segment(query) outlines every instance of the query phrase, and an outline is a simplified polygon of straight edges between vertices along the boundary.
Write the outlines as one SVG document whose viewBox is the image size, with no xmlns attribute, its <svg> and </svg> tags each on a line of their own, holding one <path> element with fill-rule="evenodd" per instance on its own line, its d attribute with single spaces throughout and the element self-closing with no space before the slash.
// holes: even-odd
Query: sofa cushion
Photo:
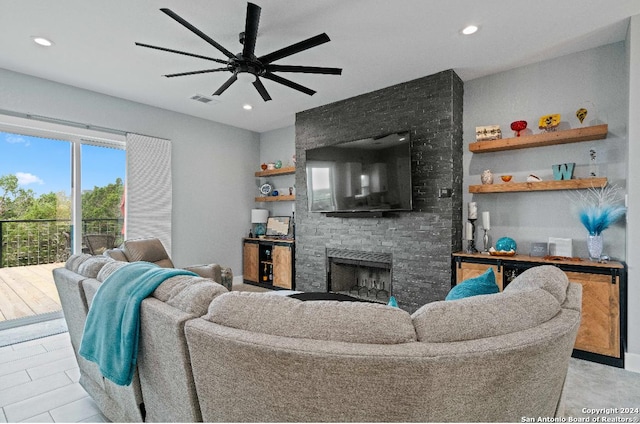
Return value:
<svg viewBox="0 0 640 424">
<path fill-rule="evenodd" d="M 143 239 L 125 240 L 123 251 L 130 262 L 143 261 L 156 263 L 162 267 L 174 267 L 161 241 L 155 237 L 150 239 Z"/>
<path fill-rule="evenodd" d="M 229 292 L 215 298 L 210 304 L 208 314 L 203 318 L 215 323 L 229 327 L 260 333 L 285 337 L 369 344 L 396 344 L 416 341 L 416 334 L 409 314 L 403 310 L 376 303 L 321 301 L 306 302 L 282 296 L 275 296 L 263 293 L 241 292 Z"/>
<path fill-rule="evenodd" d="M 122 262 L 114 260 L 106 263 L 100 270 L 96 277 L 97 281 L 103 282 L 114 272 L 118 269 L 128 264 L 128 262 Z"/>
<path fill-rule="evenodd" d="M 539 288 L 523 291 L 514 291 L 488 295 L 482 295 L 461 299 L 453 302 L 445 301 L 440 301 L 427 304 L 418 309 L 412 316 L 418 339 L 423 342 L 442 343 L 478 339 L 513 333 L 534 327 L 548 321 L 558 314 L 561 308 L 555 297 L 545 290 Z"/>
<path fill-rule="evenodd" d="M 498 293 L 499 289 L 495 281 L 495 275 L 492 268 L 488 268 L 482 275 L 465 280 L 453 287 L 447 295 L 445 300 L 456 300 L 478 295 Z"/>
<path fill-rule="evenodd" d="M 104 252 L 103 255 L 113 258 L 115 260 L 119 261 L 128 262 L 128 260 L 122 249 L 118 248 L 113 248 L 115 249 L 109 249 Z"/>
<path fill-rule="evenodd" d="M 212 299 L 228 291 L 223 286 L 211 280 L 206 278 L 182 276 L 177 276 L 171 278 L 166 281 L 174 279 L 180 280 L 179 284 L 173 285 L 173 289 L 169 293 L 166 302 L 169 305 L 196 316 L 201 316 L 206 314 Z"/>
<path fill-rule="evenodd" d="M 79 266 L 85 261 L 92 257 L 92 255 L 86 254 L 74 254 L 69 257 L 65 264 L 65 268 L 66 268 L 71 271 L 78 273 Z"/>
<path fill-rule="evenodd" d="M 569 281 L 567 276 L 563 271 L 556 267 L 551 265 L 543 265 L 530 268 L 519 275 L 503 290 L 506 292 L 528 290 L 540 288 L 545 290 L 555 297 L 560 304 L 564 303 L 567 296 Z"/>
<path fill-rule="evenodd" d="M 89 278 L 96 278 L 99 272 L 103 267 L 106 264 L 115 260 L 105 256 L 92 256 L 79 265 L 78 269 L 78 273 Z"/>
</svg>

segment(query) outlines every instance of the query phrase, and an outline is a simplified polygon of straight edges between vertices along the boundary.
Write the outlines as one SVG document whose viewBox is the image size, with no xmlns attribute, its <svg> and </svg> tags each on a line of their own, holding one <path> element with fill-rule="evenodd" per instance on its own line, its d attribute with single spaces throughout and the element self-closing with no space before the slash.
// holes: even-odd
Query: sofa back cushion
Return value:
<svg viewBox="0 0 640 424">
<path fill-rule="evenodd" d="M 172 268 L 173 264 L 160 240 L 156 238 L 149 238 L 147 239 L 140 239 L 126 240 L 123 244 L 123 251 L 129 262 L 145 261 L 155 263 L 160 266 Z"/>
<path fill-rule="evenodd" d="M 245 292 L 228 292 L 214 299 L 211 303 L 208 314 L 203 318 L 217 324 L 238 329 L 259 333 L 286 337 L 369 344 L 398 344 L 416 341 L 416 334 L 409 314 L 403 310 L 376 303 L 327 301 L 302 301 L 284 296 L 276 296 L 269 294 Z"/>
<path fill-rule="evenodd" d="M 223 286 L 210 279 L 206 278 L 182 275 L 178 275 L 165 280 L 152 294 L 155 298 L 168 304 L 182 311 L 199 317 L 206 314 L 212 299 L 228 291 Z"/>
<path fill-rule="evenodd" d="M 508 292 L 537 289 L 538 288 L 543 289 L 553 295 L 562 306 L 567 298 L 567 293 L 569 282 L 567 275 L 563 271 L 556 267 L 551 265 L 544 265 L 527 269 L 515 278 L 503 291 Z"/>
<path fill-rule="evenodd" d="M 121 248 L 112 248 L 114 249 L 109 249 L 104 252 L 103 255 L 110 257 L 115 260 L 118 261 L 128 262 L 128 260 L 124 252 Z"/>
<path fill-rule="evenodd" d="M 79 268 L 81 264 L 87 260 L 92 257 L 92 255 L 86 254 L 74 254 L 69 257 L 65 263 L 65 268 L 71 271 L 78 273 Z"/>
<path fill-rule="evenodd" d="M 516 291 L 487 295 L 481 295 L 453 301 L 442 301 L 426 304 L 416 311 L 412 316 L 418 339 L 423 342 L 442 343 L 471 340 L 508 334 L 532 328 L 550 320 L 560 311 L 560 305 L 554 297 L 542 288 L 524 291 Z"/>
<path fill-rule="evenodd" d="M 108 263 L 114 262 L 114 260 L 108 257 L 104 256 L 92 256 L 81 263 L 78 267 L 78 273 L 86 277 L 91 278 L 96 278 L 102 268 Z"/>
<path fill-rule="evenodd" d="M 128 264 L 128 262 L 123 262 L 115 260 L 107 263 L 101 268 L 96 277 L 97 280 L 102 283 L 114 272 L 118 269 Z"/>
</svg>

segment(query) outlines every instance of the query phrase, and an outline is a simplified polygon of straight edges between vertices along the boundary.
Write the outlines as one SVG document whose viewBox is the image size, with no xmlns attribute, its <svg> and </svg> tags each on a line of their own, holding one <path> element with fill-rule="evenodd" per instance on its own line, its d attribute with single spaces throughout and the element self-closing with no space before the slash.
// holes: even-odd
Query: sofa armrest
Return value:
<svg viewBox="0 0 640 424">
<path fill-rule="evenodd" d="M 218 283 L 221 283 L 221 266 L 217 264 L 204 264 L 200 265 L 193 265 L 182 268 L 197 274 L 202 277 L 211 279 Z"/>
</svg>

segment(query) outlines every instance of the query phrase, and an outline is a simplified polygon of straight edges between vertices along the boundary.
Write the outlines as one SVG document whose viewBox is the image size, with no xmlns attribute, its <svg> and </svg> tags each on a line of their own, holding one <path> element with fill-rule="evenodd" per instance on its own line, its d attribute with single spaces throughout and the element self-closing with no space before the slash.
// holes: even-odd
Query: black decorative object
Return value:
<svg viewBox="0 0 640 424">
<path fill-rule="evenodd" d="M 469 253 L 478 253 L 478 251 L 476 247 L 475 246 L 475 221 L 478 219 L 468 219 L 468 224 L 470 224 L 471 232 L 471 233 L 467 235 L 467 247 L 466 252 Z"/>
<path fill-rule="evenodd" d="M 255 50 L 261 11 L 260 7 L 252 3 L 247 3 L 245 30 L 239 34 L 239 40 L 243 47 L 242 52 L 234 54 L 208 36 L 174 12 L 167 8 L 159 9 L 164 13 L 182 25 L 225 55 L 227 59 L 219 59 L 186 52 L 137 42 L 135 44 L 139 46 L 212 61 L 226 66 L 220 68 L 206 69 L 165 75 L 167 78 L 225 71 L 231 72 L 232 76 L 212 94 L 220 95 L 237 80 L 239 74 L 248 74 L 252 77 L 254 86 L 264 101 L 272 100 L 260 78 L 265 78 L 309 95 L 315 94 L 314 90 L 274 74 L 274 72 L 307 73 L 320 74 L 341 75 L 342 69 L 338 68 L 273 64 L 271 63 L 330 41 L 326 32 L 259 57 L 255 56 Z"/>
</svg>

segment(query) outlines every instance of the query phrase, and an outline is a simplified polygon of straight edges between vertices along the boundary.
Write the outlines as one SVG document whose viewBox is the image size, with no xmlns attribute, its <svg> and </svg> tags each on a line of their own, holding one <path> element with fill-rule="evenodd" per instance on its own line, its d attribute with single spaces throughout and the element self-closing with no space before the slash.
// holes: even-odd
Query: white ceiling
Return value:
<svg viewBox="0 0 640 424">
<path fill-rule="evenodd" d="M 342 75 L 280 74 L 318 92 L 312 97 L 268 80 L 262 79 L 273 100 L 265 103 L 251 84 L 238 81 L 220 96 L 216 96 L 218 103 L 203 104 L 190 99 L 195 94 L 210 96 L 231 74 L 221 72 L 165 79 L 164 74 L 219 67 L 210 61 L 134 46 L 135 41 L 222 59 L 221 53 L 158 9 L 169 8 L 232 52 L 241 52 L 238 33 L 244 29 L 246 2 L 235 0 L 107 0 L 0 0 L 0 67 L 10 70 L 258 132 L 263 132 L 293 124 L 297 112 L 453 68 L 464 81 L 524 65 L 625 39 L 629 17 L 640 13 L 640 0 L 330 0 L 254 0 L 262 9 L 255 55 L 262 55 L 324 32 L 331 38 L 330 42 L 280 60 L 278 64 L 336 67 L 344 68 Z M 31 36 L 45 36 L 55 42 L 53 47 L 45 48 L 32 43 Z M 478 25 L 480 29 L 474 36 L 462 36 L 459 31 L 468 24 Z M 253 104 L 253 111 L 243 111 L 242 105 Z"/>
</svg>

